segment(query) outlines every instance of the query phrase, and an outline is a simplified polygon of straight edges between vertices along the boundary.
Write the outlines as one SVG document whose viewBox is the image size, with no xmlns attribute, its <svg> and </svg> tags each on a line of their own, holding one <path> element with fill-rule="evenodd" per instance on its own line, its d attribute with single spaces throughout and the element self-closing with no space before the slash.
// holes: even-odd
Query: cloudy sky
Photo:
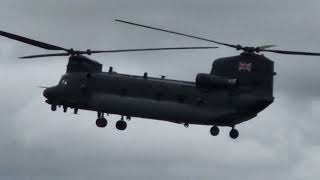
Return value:
<svg viewBox="0 0 320 180">
<path fill-rule="evenodd" d="M 316 179 L 320 177 L 320 134 L 318 130 L 320 113 L 320 88 L 319 57 L 290 56 L 271 54 L 265 54 L 275 61 L 277 74 L 275 84 L 275 103 L 251 121 L 239 125 L 240 138 L 232 141 L 228 136 L 229 128 L 222 128 L 219 137 L 210 137 L 209 132 L 210 127 L 196 126 L 186 129 L 181 125 L 136 118 L 129 122 L 127 132 L 118 132 L 114 126 L 119 116 L 110 116 L 107 129 L 97 129 L 95 125 L 96 113 L 80 111 L 80 115 L 65 114 L 60 111 L 52 113 L 42 97 L 42 90 L 36 87 L 55 85 L 64 72 L 67 61 L 63 58 L 51 58 L 28 61 L 18 60 L 19 56 L 46 52 L 41 49 L 29 46 L 0 37 L 0 106 L 0 179 L 62 179 L 152 179 L 156 180 L 169 179 L 179 180 L 186 179 L 262 179 Z M 204 0 L 81 0 L 75 1 L 51 0 L 1 0 L 0 13 L 0 29 L 23 35 L 69 48 L 84 49 L 109 49 L 186 46 L 207 46 L 213 44 L 168 34 L 142 29 L 114 22 L 116 18 L 157 26 L 230 43 L 240 43 L 244 45 L 253 45 L 276 44 L 278 49 L 320 51 L 318 31 L 320 27 L 320 2 L 316 0 L 271 0 L 267 1 L 247 0 L 226 0 L 222 1 Z M 208 72 L 214 59 L 237 54 L 235 50 L 222 47 L 215 50 L 202 50 L 163 52 L 124 53 L 91 56 L 103 64 L 106 71 L 112 65 L 118 73 L 141 74 L 146 71 L 153 76 L 164 75 L 176 79 L 193 81 L 197 72 Z"/>
</svg>

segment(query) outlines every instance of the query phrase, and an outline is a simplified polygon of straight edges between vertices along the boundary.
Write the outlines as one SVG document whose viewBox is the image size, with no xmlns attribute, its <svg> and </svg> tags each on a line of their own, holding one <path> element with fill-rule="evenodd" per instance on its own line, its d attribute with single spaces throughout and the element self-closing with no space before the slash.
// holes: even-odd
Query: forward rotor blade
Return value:
<svg viewBox="0 0 320 180">
<path fill-rule="evenodd" d="M 46 43 L 31 39 L 21 36 L 6 32 L 2 31 L 0 31 L 0 35 L 6 37 L 10 39 L 16 40 L 27 44 L 42 48 L 49 50 L 61 50 L 68 51 L 67 49 L 57 46 Z"/>
<path fill-rule="evenodd" d="M 238 49 L 239 48 L 241 48 L 241 46 L 237 45 L 229 44 L 216 41 L 208 39 L 195 36 L 186 34 L 173 31 L 164 29 L 161 29 L 156 27 L 148 26 L 131 22 L 117 19 L 115 21 L 132 25 L 146 28 L 155 30 L 169 33 L 183 36 L 188 37 L 205 41 L 215 43 L 217 44 L 226 46 Z"/>
<path fill-rule="evenodd" d="M 112 53 L 125 52 L 129 52 L 146 51 L 156 51 L 173 50 L 179 50 L 196 49 L 214 49 L 218 47 L 171 47 L 169 48 L 154 48 L 138 49 L 130 49 L 114 50 L 98 51 L 91 51 L 92 54 L 97 53 Z M 82 53 L 85 54 L 85 53 L 86 52 Z"/>
<path fill-rule="evenodd" d="M 320 56 L 320 53 L 314 52 L 307 52 L 291 51 L 277 50 L 273 50 L 264 49 L 260 50 L 266 52 L 271 52 L 280 54 L 295 55 L 300 55 L 315 56 Z"/>
<path fill-rule="evenodd" d="M 128 52 L 147 51 L 154 51 L 173 50 L 177 50 L 196 49 L 213 49 L 218 47 L 171 47 L 169 48 L 155 48 L 137 49 L 129 49 L 113 50 L 95 51 L 76 51 L 76 55 L 85 54 L 91 55 L 89 54 L 106 53 L 113 53 Z M 24 59 L 40 58 L 46 57 L 65 56 L 69 56 L 72 54 L 68 53 L 55 53 L 51 54 L 44 54 L 25 56 L 19 58 Z"/>
<path fill-rule="evenodd" d="M 38 55 L 24 56 L 19 58 L 23 59 L 27 59 L 38 58 L 49 57 L 64 56 L 68 56 L 71 54 L 67 53 L 56 53 L 54 54 L 42 54 Z"/>
<path fill-rule="evenodd" d="M 45 89 L 49 88 L 50 87 L 42 86 L 37 86 L 38 88 Z"/>
</svg>

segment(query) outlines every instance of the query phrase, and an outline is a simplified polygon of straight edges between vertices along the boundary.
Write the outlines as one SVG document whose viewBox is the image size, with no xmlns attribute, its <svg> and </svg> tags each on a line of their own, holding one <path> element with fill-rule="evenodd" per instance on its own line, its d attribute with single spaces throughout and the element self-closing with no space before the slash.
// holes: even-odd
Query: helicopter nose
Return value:
<svg viewBox="0 0 320 180">
<path fill-rule="evenodd" d="M 43 92 L 43 96 L 48 99 L 49 99 L 49 88 L 46 88 Z"/>
<path fill-rule="evenodd" d="M 43 92 L 43 96 L 49 100 L 52 99 L 54 99 L 56 94 L 55 92 L 55 88 L 53 87 L 49 87 L 51 88 L 46 88 Z"/>
</svg>

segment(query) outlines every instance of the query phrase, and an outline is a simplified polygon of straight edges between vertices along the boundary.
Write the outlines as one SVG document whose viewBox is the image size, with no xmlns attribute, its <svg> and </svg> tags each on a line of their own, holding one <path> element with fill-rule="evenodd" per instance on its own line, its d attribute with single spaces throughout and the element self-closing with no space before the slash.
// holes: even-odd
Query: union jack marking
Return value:
<svg viewBox="0 0 320 180">
<path fill-rule="evenodd" d="M 239 65 L 238 70 L 240 71 L 244 71 L 251 72 L 252 70 L 252 63 L 239 62 Z"/>
</svg>

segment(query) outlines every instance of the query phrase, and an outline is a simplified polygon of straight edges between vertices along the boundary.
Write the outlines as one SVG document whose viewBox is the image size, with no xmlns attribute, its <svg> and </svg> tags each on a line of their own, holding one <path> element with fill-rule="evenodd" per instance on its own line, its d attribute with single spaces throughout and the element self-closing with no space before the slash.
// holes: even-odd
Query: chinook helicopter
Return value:
<svg viewBox="0 0 320 180">
<path fill-rule="evenodd" d="M 223 58 L 215 60 L 210 73 L 199 73 L 194 81 L 181 81 L 172 79 L 149 77 L 147 73 L 142 76 L 115 73 L 111 66 L 108 72 L 102 72 L 102 64 L 85 56 L 97 53 L 105 53 L 139 51 L 158 50 L 195 49 L 207 49 L 216 47 L 189 47 L 121 50 L 97 51 L 88 50 L 84 51 L 73 50 L 42 42 L 6 32 L 0 31 L 0 35 L 18 41 L 49 50 L 60 50 L 65 52 L 59 53 L 34 55 L 21 57 L 25 59 L 58 56 L 69 56 L 66 74 L 64 74 L 57 85 L 52 87 L 45 87 L 43 94 L 52 111 L 56 111 L 58 107 L 62 107 L 64 112 L 67 112 L 68 108 L 72 108 L 75 114 L 81 109 L 97 112 L 96 126 L 102 128 L 106 127 L 108 123 L 105 115 L 114 114 L 120 115 L 121 119 L 116 122 L 116 128 L 122 131 L 127 128 L 127 120 L 136 117 L 159 120 L 182 124 L 187 127 L 191 124 L 212 126 L 209 131 L 212 136 L 216 136 L 220 133 L 219 126 L 231 127 L 230 137 L 236 139 L 239 135 L 236 125 L 254 118 L 260 112 L 273 103 L 273 78 L 275 74 L 273 61 L 258 53 L 263 51 L 283 54 L 312 55 L 320 56 L 320 53 L 285 51 L 266 49 L 273 46 L 264 46 L 253 48 L 223 43 L 198 37 L 129 22 L 128 21 L 116 20 L 121 22 L 199 39 L 242 50 L 241 55 Z"/>
</svg>

